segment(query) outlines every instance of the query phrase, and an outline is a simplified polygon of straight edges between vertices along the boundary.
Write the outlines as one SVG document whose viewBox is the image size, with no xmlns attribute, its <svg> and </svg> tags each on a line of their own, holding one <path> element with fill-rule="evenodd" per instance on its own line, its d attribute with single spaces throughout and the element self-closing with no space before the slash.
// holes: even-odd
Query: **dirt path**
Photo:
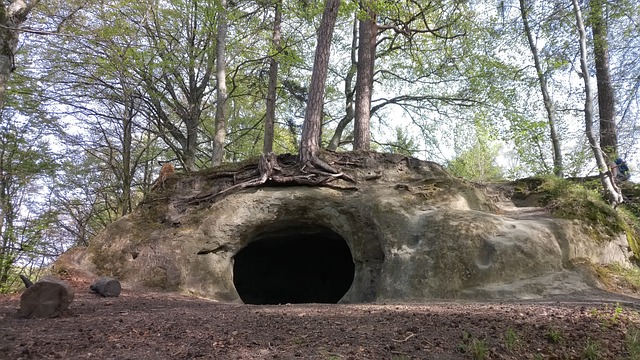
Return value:
<svg viewBox="0 0 640 360">
<path fill-rule="evenodd" d="M 637 299 L 600 293 L 537 302 L 499 303 L 461 303 L 330 305 L 311 304 L 270 306 L 224 304 L 174 294 L 125 291 L 119 298 L 100 298 L 79 287 L 68 316 L 54 319 L 21 319 L 15 315 L 20 302 L 18 296 L 0 296 L 0 359 L 193 359 L 520 359 L 631 359 L 626 339 L 634 333 L 638 338 L 633 344 L 640 348 L 640 335 L 633 330 L 640 327 Z"/>
</svg>

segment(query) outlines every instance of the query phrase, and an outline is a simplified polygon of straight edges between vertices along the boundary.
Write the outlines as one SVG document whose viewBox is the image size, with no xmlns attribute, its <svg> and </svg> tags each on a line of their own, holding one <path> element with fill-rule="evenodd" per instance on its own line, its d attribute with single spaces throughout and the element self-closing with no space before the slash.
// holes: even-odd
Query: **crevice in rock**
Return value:
<svg viewBox="0 0 640 360">
<path fill-rule="evenodd" d="M 355 266 L 349 246 L 340 235 L 325 227 L 299 223 L 269 231 L 259 233 L 252 237 L 250 242 L 235 255 L 233 268 L 234 284 L 242 301 L 247 304 L 325 303 L 337 303 L 346 293 L 352 285 Z"/>
</svg>

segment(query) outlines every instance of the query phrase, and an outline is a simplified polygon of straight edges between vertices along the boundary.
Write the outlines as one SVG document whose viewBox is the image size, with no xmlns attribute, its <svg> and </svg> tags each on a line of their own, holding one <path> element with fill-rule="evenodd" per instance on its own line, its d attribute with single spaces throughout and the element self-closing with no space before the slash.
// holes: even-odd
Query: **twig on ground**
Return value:
<svg viewBox="0 0 640 360">
<path fill-rule="evenodd" d="M 410 333 L 410 335 L 408 335 L 405 339 L 401 340 L 392 339 L 392 341 L 400 343 L 405 342 L 415 335 L 414 333 Z"/>
</svg>

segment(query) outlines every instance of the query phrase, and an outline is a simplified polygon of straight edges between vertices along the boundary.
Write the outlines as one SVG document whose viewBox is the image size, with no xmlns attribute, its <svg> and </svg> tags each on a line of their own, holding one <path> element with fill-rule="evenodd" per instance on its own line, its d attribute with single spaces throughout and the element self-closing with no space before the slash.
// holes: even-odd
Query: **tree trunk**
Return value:
<svg viewBox="0 0 640 360">
<path fill-rule="evenodd" d="M 59 316 L 65 312 L 73 300 L 74 296 L 74 292 L 69 284 L 61 280 L 50 278 L 46 278 L 37 282 L 25 290 L 21 297 L 20 304 L 19 314 L 24 317 L 31 318 L 51 318 Z"/>
<path fill-rule="evenodd" d="M 227 21 L 227 0 L 220 0 L 221 10 L 218 14 L 218 20 L 216 52 L 216 67 L 217 89 L 216 94 L 217 98 L 216 102 L 215 131 L 212 159 L 212 166 L 217 166 L 222 163 L 224 156 L 224 147 L 226 136 L 226 103 L 227 99 L 226 76 L 226 59 Z"/>
<path fill-rule="evenodd" d="M 30 279 L 26 276 L 22 274 L 19 275 L 19 276 L 23 282 L 23 283 L 25 286 L 25 288 L 29 288 L 34 285 L 33 284 Z"/>
<path fill-rule="evenodd" d="M 133 137 L 132 133 L 133 121 L 135 114 L 134 108 L 135 104 L 133 99 L 128 90 L 125 90 L 124 106 L 124 111 L 122 119 L 123 134 L 122 135 L 122 176 L 121 183 L 122 189 L 120 216 L 123 216 L 131 212 L 132 208 L 131 189 L 133 178 L 131 169 L 132 161 L 132 145 Z M 121 81 L 124 87 L 125 82 Z"/>
<path fill-rule="evenodd" d="M 547 115 L 553 151 L 554 174 L 559 177 L 563 177 L 563 164 L 560 140 L 557 133 L 556 126 L 556 113 L 553 101 L 549 94 L 546 80 L 540 61 L 537 49 L 529 24 L 527 12 L 526 0 L 519 0 L 520 4 L 521 14 L 525 31 L 529 45 L 534 61 L 536 71 L 540 86 Z"/>
<path fill-rule="evenodd" d="M 578 0 L 572 0 L 574 13 L 576 20 L 579 36 L 581 58 L 580 59 L 585 89 L 585 125 L 586 134 L 597 164 L 601 183 L 608 197 L 610 202 L 614 207 L 623 202 L 623 199 L 619 189 L 616 188 L 609 175 L 608 167 L 602 151 L 594 135 L 592 127 L 593 117 L 593 111 L 592 94 L 588 72 L 587 60 L 586 33 Z"/>
<path fill-rule="evenodd" d="M 187 128 L 187 138 L 186 147 L 183 152 L 183 163 L 185 170 L 189 172 L 197 170 L 196 164 L 196 160 L 198 143 L 198 129 L 200 117 L 199 115 L 192 115 L 193 117 L 186 119 L 185 124 Z"/>
<path fill-rule="evenodd" d="M 332 137 L 326 149 L 334 151 L 340 146 L 342 137 L 344 130 L 355 117 L 353 79 L 355 77 L 357 69 L 357 62 L 356 55 L 358 32 L 358 23 L 357 16 L 354 16 L 352 32 L 351 64 L 345 78 L 345 86 L 344 90 L 345 96 L 345 114 L 337 126 Z"/>
<path fill-rule="evenodd" d="M 318 38 L 307 104 L 300 148 L 300 156 L 301 162 L 305 164 L 315 159 L 320 147 L 320 134 L 322 122 L 322 113 L 323 109 L 325 84 L 327 76 L 331 46 L 331 42 L 340 4 L 340 0 L 327 0 L 318 33 Z"/>
<path fill-rule="evenodd" d="M 104 297 L 119 297 L 121 290 L 121 286 L 120 282 L 116 279 L 104 277 L 99 279 L 90 286 L 90 290 L 96 292 Z"/>
<path fill-rule="evenodd" d="M 273 152 L 275 117 L 275 112 L 277 93 L 278 65 L 278 60 L 275 58 L 275 53 L 281 51 L 281 47 L 280 43 L 281 37 L 281 1 L 277 1 L 275 4 L 275 10 L 273 36 L 272 43 L 273 47 L 272 51 L 274 54 L 270 59 L 270 63 L 268 89 L 266 105 L 266 113 L 264 131 L 263 153 L 266 154 Z"/>
<path fill-rule="evenodd" d="M 14 0 L 7 3 L 6 0 L 0 7 L 0 109 L 4 108 L 5 95 L 10 75 L 16 68 L 14 55 L 17 50 L 19 37 L 19 28 L 26 20 L 30 12 L 41 0 Z"/>
<path fill-rule="evenodd" d="M 377 27 L 376 22 L 376 15 L 371 11 L 367 11 L 367 18 L 359 21 L 359 39 L 357 69 L 356 92 L 355 114 L 354 135 L 354 150 L 370 150 L 370 116 L 374 69 L 376 46 Z"/>
<path fill-rule="evenodd" d="M 594 51 L 594 56 L 596 71 L 598 101 L 598 105 L 600 120 L 600 146 L 606 155 L 608 160 L 612 160 L 618 154 L 617 143 L 617 133 L 615 115 L 615 106 L 614 91 L 610 71 L 607 32 L 607 23 L 604 14 L 604 9 L 605 5 L 603 0 L 590 0 L 590 18 L 593 35 Z"/>
</svg>

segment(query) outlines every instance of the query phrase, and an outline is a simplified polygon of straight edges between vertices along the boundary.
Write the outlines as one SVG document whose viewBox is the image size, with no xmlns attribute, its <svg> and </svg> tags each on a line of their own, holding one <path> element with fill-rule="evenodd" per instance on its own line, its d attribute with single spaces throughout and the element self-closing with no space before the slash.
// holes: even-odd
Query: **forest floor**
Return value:
<svg viewBox="0 0 640 360">
<path fill-rule="evenodd" d="M 19 294 L 0 296 L 0 359 L 192 359 L 423 359 L 640 359 L 640 298 L 597 291 L 535 301 L 501 302 L 435 302 L 416 304 L 306 304 L 267 306 L 227 304 L 171 293 L 156 293 L 136 291 L 125 288 L 118 298 L 104 298 L 90 293 L 88 279 L 67 278 L 76 291 L 75 299 L 65 316 L 52 319 L 26 319 L 18 317 Z"/>
</svg>

